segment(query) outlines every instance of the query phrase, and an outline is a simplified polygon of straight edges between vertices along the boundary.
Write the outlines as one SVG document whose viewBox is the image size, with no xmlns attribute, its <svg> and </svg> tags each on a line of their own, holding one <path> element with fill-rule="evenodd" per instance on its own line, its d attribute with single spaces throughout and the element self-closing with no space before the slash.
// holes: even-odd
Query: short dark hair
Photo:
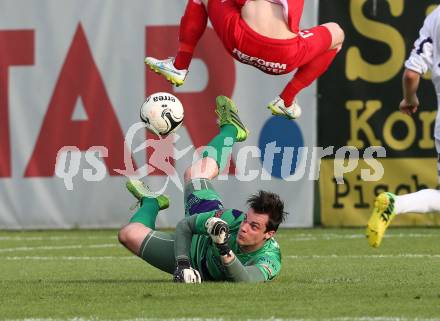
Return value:
<svg viewBox="0 0 440 321">
<path fill-rule="evenodd" d="M 266 226 L 266 231 L 276 231 L 281 223 L 285 220 L 285 218 L 288 213 L 284 211 L 284 202 L 280 199 L 279 195 L 274 193 L 260 190 L 258 192 L 252 195 L 248 198 L 247 203 L 257 214 L 268 214 L 269 218 L 268 222 Z"/>
</svg>

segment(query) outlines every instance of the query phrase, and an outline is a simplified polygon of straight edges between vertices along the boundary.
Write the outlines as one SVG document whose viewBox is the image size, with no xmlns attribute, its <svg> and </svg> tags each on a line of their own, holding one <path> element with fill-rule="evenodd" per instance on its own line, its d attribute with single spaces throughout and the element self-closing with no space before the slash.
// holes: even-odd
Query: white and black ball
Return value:
<svg viewBox="0 0 440 321">
<path fill-rule="evenodd" d="M 183 105 L 177 97 L 169 93 L 163 92 L 159 92 L 148 96 L 146 100 L 141 107 L 140 112 L 140 117 L 142 121 L 146 123 L 148 129 L 153 132 L 162 136 L 166 136 L 171 133 L 176 131 L 183 123 L 184 113 Z"/>
</svg>

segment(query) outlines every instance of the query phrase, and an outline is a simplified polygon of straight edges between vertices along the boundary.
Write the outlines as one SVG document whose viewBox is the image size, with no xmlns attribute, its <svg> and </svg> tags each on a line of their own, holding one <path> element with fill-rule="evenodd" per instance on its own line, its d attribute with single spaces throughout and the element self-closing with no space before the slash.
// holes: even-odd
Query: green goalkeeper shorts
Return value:
<svg viewBox="0 0 440 321">
<path fill-rule="evenodd" d="M 184 195 L 185 203 L 185 217 L 190 216 L 206 212 L 217 210 L 222 210 L 223 206 L 222 201 L 219 194 L 215 190 L 212 185 L 209 179 L 195 179 L 185 184 L 185 197 Z"/>
<path fill-rule="evenodd" d="M 175 256 L 174 251 L 175 235 L 176 234 L 158 231 L 151 231 L 141 244 L 139 256 L 145 261 L 155 267 L 165 272 L 172 274 L 175 268 Z M 185 216 L 189 216 L 214 210 L 224 209 L 220 196 L 214 189 L 209 179 L 196 179 L 189 182 L 185 185 Z"/>
<path fill-rule="evenodd" d="M 174 249 L 175 235 L 174 233 L 170 233 L 158 231 L 151 231 L 144 240 L 141 245 L 140 250 L 139 256 L 145 261 L 155 267 L 163 271 L 168 273 L 173 274 L 175 267 L 175 258 Z"/>
</svg>

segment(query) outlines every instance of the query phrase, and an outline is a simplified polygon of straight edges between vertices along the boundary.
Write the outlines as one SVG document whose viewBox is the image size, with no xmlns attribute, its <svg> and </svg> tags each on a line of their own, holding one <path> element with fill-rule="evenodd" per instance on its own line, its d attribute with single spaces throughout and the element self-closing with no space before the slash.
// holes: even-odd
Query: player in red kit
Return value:
<svg viewBox="0 0 440 321">
<path fill-rule="evenodd" d="M 236 60 L 255 67 L 268 74 L 275 75 L 282 75 L 297 70 L 293 77 L 278 96 L 267 105 L 274 115 L 281 115 L 293 120 L 301 115 L 301 109 L 295 99 L 300 90 L 308 86 L 322 74 L 326 71 L 340 49 L 344 39 L 344 33 L 338 24 L 332 22 L 304 30 L 299 30 L 299 24 L 303 9 L 304 0 L 189 0 L 184 14 L 181 20 L 179 32 L 179 48 L 175 57 L 163 60 L 147 57 L 144 62 L 153 70 L 161 74 L 174 85 L 179 86 L 184 83 L 193 54 L 194 50 L 206 27 L 208 16 L 214 29 L 228 51 Z"/>
</svg>

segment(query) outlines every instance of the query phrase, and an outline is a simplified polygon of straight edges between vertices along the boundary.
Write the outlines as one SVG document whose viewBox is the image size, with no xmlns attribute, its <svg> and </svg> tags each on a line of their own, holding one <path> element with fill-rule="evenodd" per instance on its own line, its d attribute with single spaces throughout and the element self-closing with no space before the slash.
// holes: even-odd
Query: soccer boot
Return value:
<svg viewBox="0 0 440 321">
<path fill-rule="evenodd" d="M 157 195 L 150 191 L 148 187 L 142 181 L 134 179 L 130 179 L 126 182 L 126 186 L 129 192 L 140 202 L 141 202 L 143 197 L 149 198 L 153 198 L 157 200 L 159 205 L 159 207 L 161 210 L 169 207 L 169 198 L 165 195 Z"/>
<path fill-rule="evenodd" d="M 301 116 L 302 111 L 296 100 L 294 100 L 292 104 L 290 106 L 286 107 L 283 99 L 279 97 L 277 97 L 272 101 L 271 101 L 267 107 L 267 108 L 271 110 L 272 114 L 278 116 L 283 116 L 289 119 L 296 119 Z"/>
<path fill-rule="evenodd" d="M 378 195 L 374 202 L 374 207 L 373 212 L 368 222 L 366 233 L 367 239 L 369 244 L 373 247 L 379 247 L 385 232 L 392 220 L 396 214 L 394 211 L 395 195 L 389 192 L 385 192 Z"/>
<path fill-rule="evenodd" d="M 247 139 L 249 132 L 238 116 L 238 110 L 234 102 L 229 98 L 225 96 L 218 96 L 216 99 L 216 108 L 215 113 L 217 114 L 220 126 L 227 124 L 231 124 L 237 129 L 237 133 L 236 140 L 239 142 L 245 141 Z"/>
<path fill-rule="evenodd" d="M 183 84 L 188 73 L 188 70 L 184 69 L 185 70 L 179 70 L 174 67 L 174 58 L 171 57 L 167 59 L 161 60 L 156 59 L 152 57 L 145 57 L 145 64 L 149 66 L 151 70 L 152 70 L 161 75 L 165 77 L 169 82 L 178 87 Z"/>
</svg>

